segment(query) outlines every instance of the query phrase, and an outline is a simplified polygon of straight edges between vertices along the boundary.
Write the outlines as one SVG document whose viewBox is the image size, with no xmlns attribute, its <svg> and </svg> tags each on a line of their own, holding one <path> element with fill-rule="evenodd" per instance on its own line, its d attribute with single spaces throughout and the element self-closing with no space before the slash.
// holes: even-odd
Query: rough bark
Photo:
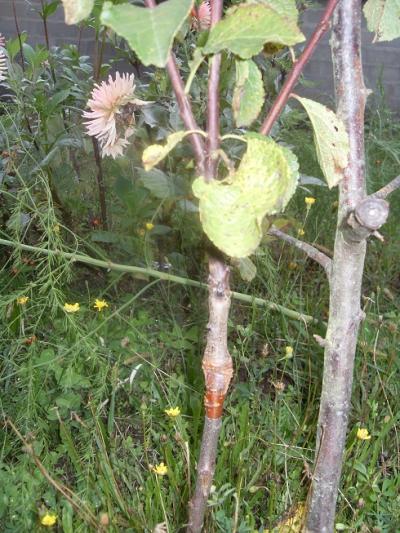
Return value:
<svg viewBox="0 0 400 533">
<path fill-rule="evenodd" d="M 333 57 L 336 96 L 339 116 L 344 120 L 350 141 L 350 152 L 348 165 L 343 179 L 339 186 L 339 212 L 332 267 L 329 320 L 325 342 L 325 354 L 323 380 L 318 426 L 315 467 L 306 516 L 305 532 L 316 533 L 333 533 L 336 503 L 343 458 L 351 396 L 354 361 L 359 325 L 363 315 L 360 304 L 363 271 L 366 248 L 366 237 L 373 229 L 364 227 L 365 220 L 360 220 L 356 213 L 365 212 L 362 207 L 366 197 L 364 170 L 364 111 L 367 92 L 363 80 L 360 45 L 361 3 L 357 0 L 342 0 L 335 12 L 331 45 Z M 369 231 L 360 232 L 350 224 L 355 218 L 359 226 Z"/>
<path fill-rule="evenodd" d="M 227 331 L 231 297 L 229 286 L 229 267 L 219 260 L 211 257 L 209 263 L 209 316 L 207 340 L 202 366 L 204 371 L 206 392 L 204 401 L 206 414 L 200 453 L 197 469 L 197 479 L 195 491 L 189 506 L 189 516 L 188 533 L 199 533 L 202 529 L 207 501 L 215 469 L 218 439 L 221 423 L 224 399 L 233 373 L 232 360 L 228 350 L 227 341 Z"/>
</svg>

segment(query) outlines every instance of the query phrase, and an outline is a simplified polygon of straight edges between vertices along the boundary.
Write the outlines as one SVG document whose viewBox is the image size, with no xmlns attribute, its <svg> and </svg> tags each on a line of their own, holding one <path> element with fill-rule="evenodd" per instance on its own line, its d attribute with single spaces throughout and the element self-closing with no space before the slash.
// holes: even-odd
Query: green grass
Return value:
<svg viewBox="0 0 400 533">
<path fill-rule="evenodd" d="M 40 259 L 18 254 L 3 259 L 0 280 L 3 289 L 0 303 L 2 320 L 0 388 L 2 413 L 32 445 L 42 472 L 8 423 L 0 429 L 0 530 L 7 533 L 41 531 L 40 514 L 48 508 L 59 516 L 55 530 L 71 533 L 95 531 L 90 516 L 108 523 L 107 531 L 150 532 L 163 521 L 170 533 L 184 531 L 188 498 L 194 483 L 203 420 L 201 360 L 207 316 L 205 292 L 74 266 L 60 260 Z M 209 533 L 251 533 L 272 527 L 298 504 L 305 500 L 314 453 L 323 353 L 312 334 L 323 335 L 324 325 L 308 326 L 275 313 L 233 302 L 229 335 L 235 373 L 226 404 L 217 467 L 205 529 Z M 362 324 L 357 353 L 351 413 L 337 517 L 337 530 L 391 533 L 398 531 L 400 520 L 398 347 L 400 316 L 398 265 L 400 254 L 397 230 L 400 208 L 398 191 L 391 199 L 392 213 L 383 231 L 385 242 L 370 241 L 362 300 L 368 317 Z M 323 272 L 298 252 L 274 240 L 256 258 L 257 278 L 249 285 L 233 274 L 234 287 L 325 320 L 327 316 L 328 292 Z M 336 191 L 310 186 L 309 191 L 299 190 L 285 215 L 293 229 L 304 226 L 306 239 L 333 249 Z M 400 154 L 399 129 L 387 115 L 372 114 L 367 134 L 368 190 L 375 190 L 397 174 Z M 307 129 L 298 128 L 282 135 L 298 154 L 304 174 L 320 176 Z M 49 248 L 57 245 L 67 234 L 54 232 L 57 216 L 50 201 L 39 207 Z M 99 313 L 92 308 L 96 297 L 106 298 L 110 307 Z M 64 303 L 80 302 L 80 311 L 70 315 L 61 310 Z M 306 219 L 304 197 L 311 194 L 318 199 Z M 368 428 L 372 439 L 363 442 L 355 437 L 358 427 Z M 169 470 L 166 476 L 157 476 L 151 468 L 163 461 Z M 179 405 L 182 414 L 171 420 L 164 410 Z M 26 294 L 31 298 L 25 306 L 16 305 L 16 297 Z M 205 264 L 191 266 L 198 276 L 205 278 Z M 293 347 L 293 357 L 287 357 L 285 347 Z M 61 492 L 71 490 L 70 502 Z"/>
</svg>

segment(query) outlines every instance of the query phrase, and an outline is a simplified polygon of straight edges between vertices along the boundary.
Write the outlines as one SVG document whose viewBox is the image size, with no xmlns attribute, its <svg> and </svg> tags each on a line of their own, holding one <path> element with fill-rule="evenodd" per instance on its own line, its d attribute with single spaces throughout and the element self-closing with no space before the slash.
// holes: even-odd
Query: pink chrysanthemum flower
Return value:
<svg viewBox="0 0 400 533">
<path fill-rule="evenodd" d="M 144 105 L 147 103 L 135 98 L 134 92 L 135 90 L 134 75 L 123 74 L 122 76 L 117 72 L 114 81 L 110 74 L 107 82 L 103 81 L 100 85 L 96 84 L 92 92 L 91 97 L 87 104 L 90 110 L 83 113 L 84 118 L 88 119 L 85 123 L 88 134 L 97 138 L 102 150 L 102 156 L 110 156 L 114 158 L 122 154 L 125 147 L 129 144 L 128 139 L 134 132 L 133 125 L 135 121 L 134 116 L 135 106 Z"/>
<path fill-rule="evenodd" d="M 203 31 L 209 29 L 211 25 L 211 6 L 209 0 L 204 0 L 198 7 L 194 7 L 191 12 L 192 18 L 192 28 L 198 31 Z"/>
</svg>

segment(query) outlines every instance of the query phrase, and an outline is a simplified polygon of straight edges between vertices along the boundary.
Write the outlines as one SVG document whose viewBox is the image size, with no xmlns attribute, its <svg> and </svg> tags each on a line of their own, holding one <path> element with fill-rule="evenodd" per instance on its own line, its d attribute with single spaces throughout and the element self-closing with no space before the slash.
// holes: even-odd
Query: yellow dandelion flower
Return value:
<svg viewBox="0 0 400 533">
<path fill-rule="evenodd" d="M 361 440 L 369 440 L 371 439 L 371 435 L 369 434 L 368 429 L 364 428 L 359 428 L 357 431 L 357 438 Z"/>
<path fill-rule="evenodd" d="M 42 526 L 51 527 L 56 524 L 57 520 L 57 515 L 56 515 L 52 513 L 46 512 L 46 514 L 42 516 L 41 521 Z"/>
<path fill-rule="evenodd" d="M 291 346 L 286 346 L 285 349 L 285 353 L 286 357 L 290 358 L 291 357 L 293 356 L 293 347 Z"/>
<path fill-rule="evenodd" d="M 180 409 L 179 407 L 175 407 L 173 408 L 165 409 L 165 411 L 164 411 L 169 417 L 174 418 L 180 415 L 181 413 Z"/>
<path fill-rule="evenodd" d="M 168 467 L 163 463 L 165 462 L 162 462 L 157 465 L 151 468 L 157 475 L 161 476 L 165 476 L 168 472 Z"/>
<path fill-rule="evenodd" d="M 154 227 L 154 224 L 150 222 L 147 222 L 145 225 L 145 227 L 147 231 L 151 231 Z"/>
<path fill-rule="evenodd" d="M 104 300 L 96 299 L 93 307 L 99 311 L 99 312 L 103 310 L 103 309 L 108 307 L 108 303 Z"/>
<path fill-rule="evenodd" d="M 71 304 L 67 303 L 65 303 L 63 307 L 64 310 L 68 313 L 75 313 L 80 310 L 80 304 L 78 303 Z"/>
<path fill-rule="evenodd" d="M 313 197 L 305 197 L 305 201 L 307 208 L 310 208 L 316 201 L 317 200 Z"/>
<path fill-rule="evenodd" d="M 17 303 L 20 305 L 24 305 L 28 302 L 29 298 L 28 296 L 22 296 L 17 298 Z"/>
<path fill-rule="evenodd" d="M 303 228 L 299 228 L 297 232 L 298 236 L 304 236 L 305 234 L 305 232 Z"/>
</svg>

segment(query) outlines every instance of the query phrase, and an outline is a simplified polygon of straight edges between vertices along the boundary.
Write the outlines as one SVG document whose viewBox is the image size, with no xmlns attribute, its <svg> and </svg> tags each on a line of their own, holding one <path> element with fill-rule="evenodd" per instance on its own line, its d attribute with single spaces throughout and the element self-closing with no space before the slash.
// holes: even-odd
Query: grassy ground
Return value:
<svg viewBox="0 0 400 533">
<path fill-rule="evenodd" d="M 9 422 L 0 429 L 0 531 L 20 533 L 45 530 L 39 519 L 47 510 L 58 514 L 53 530 L 74 533 L 99 530 L 99 522 L 108 532 L 176 532 L 184 530 L 187 503 L 194 483 L 202 426 L 203 381 L 200 366 L 207 317 L 206 292 L 161 282 L 137 279 L 23 254 L 19 256 L 3 256 L 0 282 L 2 286 L 1 391 L 0 411 Z M 209 533 L 251 533 L 277 527 L 276 531 L 290 531 L 277 523 L 301 510 L 300 504 L 305 501 L 314 452 L 323 352 L 313 339 L 313 334 L 323 335 L 329 298 L 323 272 L 295 250 L 274 241 L 257 256 L 257 278 L 247 285 L 234 273 L 234 289 L 263 297 L 318 318 L 321 322 L 313 326 L 249 305 L 233 303 L 229 336 L 235 372 L 225 410 L 217 468 L 205 530 Z M 368 318 L 362 324 L 357 353 L 353 398 L 336 526 L 339 531 L 396 533 L 400 529 L 399 470 L 399 327 L 400 321 L 399 276 L 400 244 L 397 230 L 400 213 L 399 192 L 392 196 L 392 213 L 384 230 L 385 242 L 370 241 L 362 302 Z M 309 185 L 308 190 L 300 189 L 290 205 L 288 217 L 305 230 L 305 238 L 332 249 L 336 214 L 336 191 Z M 398 174 L 400 152 L 399 127 L 383 112 L 371 114 L 367 131 L 367 158 L 371 192 Z M 298 127 L 283 136 L 298 154 L 304 174 L 320 176 L 308 130 Z M 80 311 L 66 315 L 61 308 L 65 302 L 80 302 Z M 104 298 L 110 306 L 99 313 L 93 307 L 95 298 Z M 312 195 L 318 199 L 306 217 L 304 197 Z M 368 429 L 371 439 L 359 440 L 356 435 L 359 427 Z M 163 461 L 168 473 L 160 477 L 153 469 Z M 164 413 L 170 407 L 179 407 L 181 414 L 174 418 Z M 26 305 L 15 304 L 17 296 L 30 296 Z M 52 246 L 64 235 L 55 231 Z M 203 266 L 197 275 L 206 277 Z"/>
</svg>

